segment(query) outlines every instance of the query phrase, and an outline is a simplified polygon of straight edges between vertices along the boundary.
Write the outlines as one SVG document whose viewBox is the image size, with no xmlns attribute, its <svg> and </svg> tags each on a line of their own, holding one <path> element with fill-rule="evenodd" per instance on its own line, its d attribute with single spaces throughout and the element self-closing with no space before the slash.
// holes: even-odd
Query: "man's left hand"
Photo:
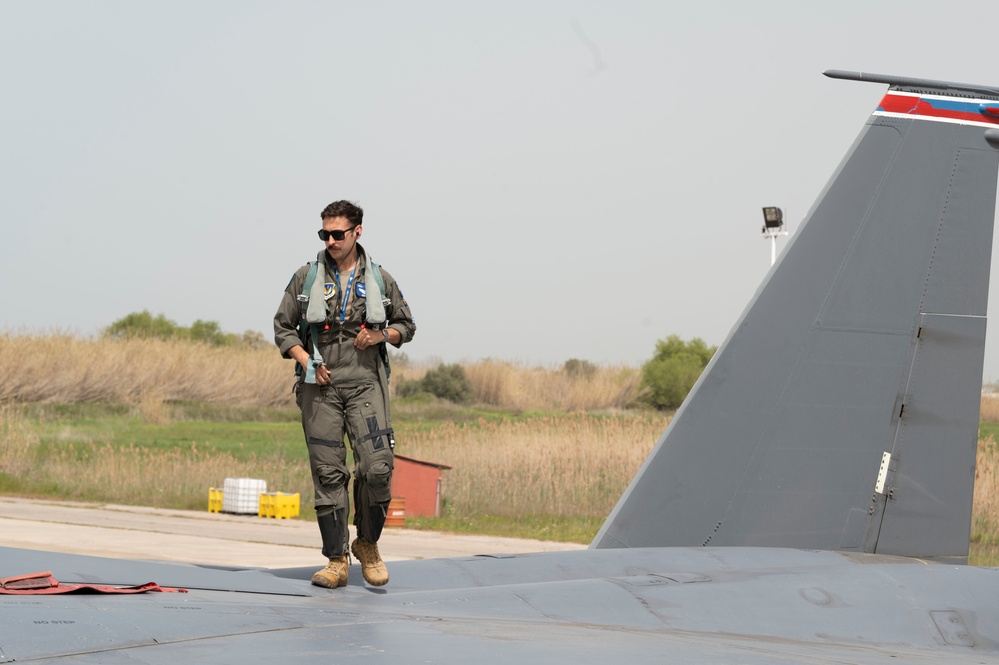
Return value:
<svg viewBox="0 0 999 665">
<path fill-rule="evenodd" d="M 362 328 L 355 339 L 354 344 L 358 349 L 364 349 L 381 343 L 385 338 L 381 330 L 371 330 L 367 328 Z"/>
</svg>

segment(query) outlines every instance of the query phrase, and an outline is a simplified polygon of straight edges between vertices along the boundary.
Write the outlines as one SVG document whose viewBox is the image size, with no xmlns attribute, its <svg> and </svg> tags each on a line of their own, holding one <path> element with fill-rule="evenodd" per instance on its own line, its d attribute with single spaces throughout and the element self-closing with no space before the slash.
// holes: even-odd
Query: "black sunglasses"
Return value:
<svg viewBox="0 0 999 665">
<path fill-rule="evenodd" d="M 346 230 L 337 229 L 330 231 L 323 229 L 319 230 L 318 233 L 320 239 L 325 242 L 331 237 L 336 241 L 342 241 L 345 237 L 347 232 L 353 231 L 356 227 L 356 226 Z"/>
</svg>

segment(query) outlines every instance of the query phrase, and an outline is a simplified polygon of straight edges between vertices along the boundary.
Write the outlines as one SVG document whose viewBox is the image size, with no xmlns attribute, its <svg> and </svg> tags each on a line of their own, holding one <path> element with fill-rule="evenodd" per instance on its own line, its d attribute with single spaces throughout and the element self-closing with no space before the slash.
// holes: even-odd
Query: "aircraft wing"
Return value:
<svg viewBox="0 0 999 665">
<path fill-rule="evenodd" d="M 398 562 L 391 564 L 392 583 L 378 589 L 363 586 L 358 565 L 351 570 L 352 585 L 335 591 L 313 587 L 308 580 L 314 570 L 225 570 L 170 564 L 135 562 L 0 548 L 3 570 L 48 568 L 60 582 L 145 583 L 185 587 L 189 592 L 122 595 L 0 596 L 0 662 L 137 664 L 198 663 L 416 663 L 605 662 L 794 663 L 979 663 L 984 655 L 996 656 L 994 637 L 999 635 L 999 572 L 962 566 L 946 566 L 884 556 L 766 548 L 674 548 L 616 549 Z"/>
</svg>

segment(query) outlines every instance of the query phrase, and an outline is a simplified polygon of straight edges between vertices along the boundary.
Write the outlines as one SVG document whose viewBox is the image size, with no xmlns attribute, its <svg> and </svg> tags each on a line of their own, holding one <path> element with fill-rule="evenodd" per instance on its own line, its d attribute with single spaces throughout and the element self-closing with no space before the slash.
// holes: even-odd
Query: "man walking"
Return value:
<svg viewBox="0 0 999 665">
<path fill-rule="evenodd" d="M 346 465 L 345 432 L 349 440 L 354 458 L 354 524 L 358 535 L 349 549 L 362 565 L 363 578 L 376 587 L 388 583 L 388 573 L 377 547 L 391 497 L 394 441 L 388 399 L 387 343 L 399 347 L 412 339 L 416 328 L 409 307 L 393 277 L 370 258 L 359 242 L 362 233 L 363 209 L 348 201 L 336 201 L 322 210 L 319 237 L 326 244 L 315 260 L 299 269 L 288 284 L 274 318 L 275 341 L 283 357 L 296 360 L 299 379 L 296 388 L 315 490 L 315 508 L 327 566 L 313 575 L 311 583 L 332 589 L 347 584 L 349 564 L 347 553 L 350 473 Z"/>
</svg>

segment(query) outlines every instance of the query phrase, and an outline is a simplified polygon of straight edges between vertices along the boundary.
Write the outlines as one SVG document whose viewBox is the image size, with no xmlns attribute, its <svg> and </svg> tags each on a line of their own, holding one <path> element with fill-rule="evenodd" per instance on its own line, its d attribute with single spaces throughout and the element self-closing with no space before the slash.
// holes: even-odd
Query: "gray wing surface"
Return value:
<svg viewBox="0 0 999 665">
<path fill-rule="evenodd" d="M 999 633 L 999 572 L 962 566 L 941 566 L 890 557 L 770 548 L 678 548 L 614 549 L 399 562 L 391 564 L 390 586 L 374 589 L 363 586 L 358 565 L 351 568 L 352 585 L 333 591 L 310 586 L 311 570 L 231 571 L 167 564 L 127 562 L 0 548 L 2 566 L 46 567 L 62 582 L 93 581 L 137 584 L 153 578 L 161 584 L 187 586 L 187 594 L 23 596 L 0 596 L 0 662 L 102 664 L 231 663 L 475 663 L 545 662 L 586 664 L 687 662 L 710 663 L 978 663 L 997 652 L 994 639 Z"/>
<path fill-rule="evenodd" d="M 991 241 L 999 160 L 999 96 L 993 88 L 829 71 L 832 77 L 888 83 L 890 89 L 773 270 L 750 303 L 587 551 L 392 562 L 390 585 L 370 589 L 354 564 L 347 587 L 328 591 L 308 583 L 314 569 L 248 570 L 117 560 L 0 547 L 0 579 L 48 570 L 62 583 L 183 587 L 188 592 L 123 595 L 0 595 L 0 662 L 117 665 L 195 663 L 394 663 L 746 663 L 979 663 L 999 660 L 999 570 L 935 562 L 967 559 Z"/>
<path fill-rule="evenodd" d="M 967 561 L 997 175 L 997 91 L 991 88 L 829 71 L 829 76 L 893 84 L 791 241 L 595 539 L 592 548 L 702 545 L 796 547 L 905 555 Z"/>
</svg>

